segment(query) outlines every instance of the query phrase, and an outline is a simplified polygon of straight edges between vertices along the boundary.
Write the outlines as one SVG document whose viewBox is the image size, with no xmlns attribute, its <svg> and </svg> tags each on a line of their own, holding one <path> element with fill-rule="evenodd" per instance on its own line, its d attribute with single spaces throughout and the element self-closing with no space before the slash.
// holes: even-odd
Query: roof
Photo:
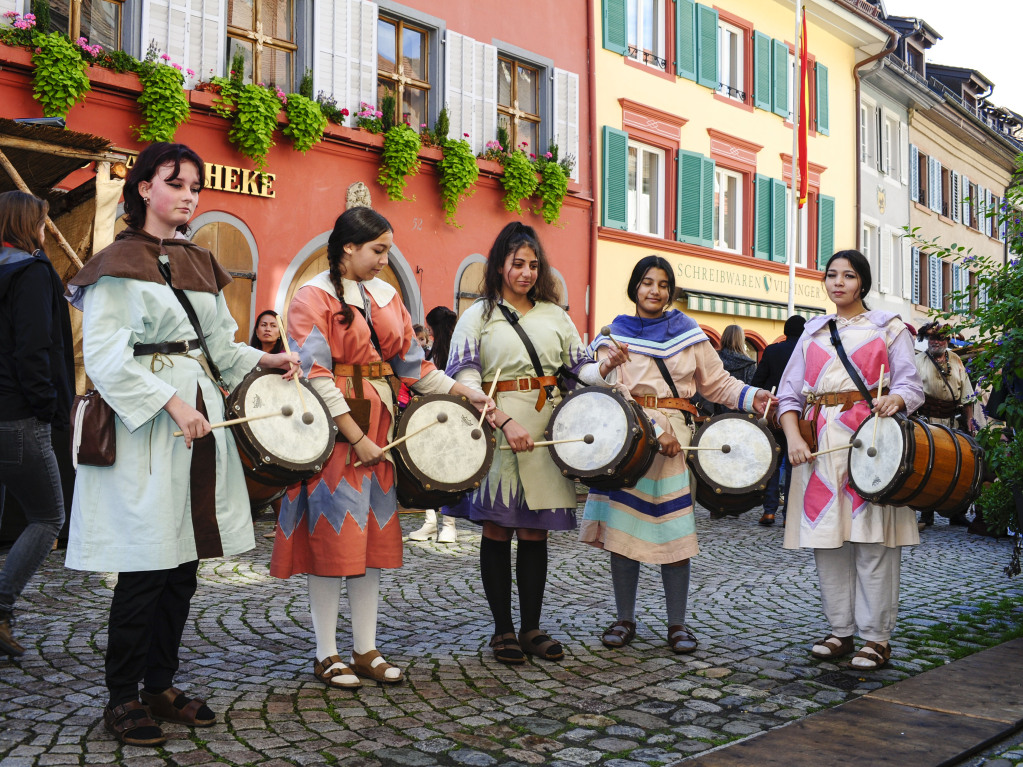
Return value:
<svg viewBox="0 0 1023 767">
<path fill-rule="evenodd" d="M 0 148 L 10 161 L 29 188 L 43 195 L 74 171 L 93 161 L 121 159 L 107 153 L 111 145 L 109 140 L 93 135 L 71 131 L 51 126 L 19 123 L 10 119 L 0 118 Z M 0 172 L 0 193 L 19 188 L 6 172 Z"/>
</svg>

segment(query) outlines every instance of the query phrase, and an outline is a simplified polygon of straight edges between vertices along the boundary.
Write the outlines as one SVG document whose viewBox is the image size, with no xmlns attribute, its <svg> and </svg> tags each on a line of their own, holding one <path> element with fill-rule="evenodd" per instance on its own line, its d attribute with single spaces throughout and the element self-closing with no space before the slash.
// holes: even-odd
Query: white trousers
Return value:
<svg viewBox="0 0 1023 767">
<path fill-rule="evenodd" d="M 878 543 L 858 543 L 846 542 L 840 549 L 814 549 L 824 613 L 835 636 L 846 637 L 858 633 L 864 640 L 883 642 L 889 639 L 897 619 L 900 580 L 901 548 L 884 546 Z"/>
</svg>

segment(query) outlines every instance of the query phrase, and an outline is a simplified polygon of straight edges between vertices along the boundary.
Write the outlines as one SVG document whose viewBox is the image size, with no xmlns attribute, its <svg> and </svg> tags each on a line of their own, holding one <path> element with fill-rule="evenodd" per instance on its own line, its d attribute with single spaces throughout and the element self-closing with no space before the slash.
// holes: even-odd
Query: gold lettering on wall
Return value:
<svg viewBox="0 0 1023 767">
<path fill-rule="evenodd" d="M 270 198 L 276 198 L 276 191 L 272 188 L 276 177 L 274 174 L 207 162 L 205 166 L 204 189 Z M 137 155 L 129 154 L 125 163 L 126 168 L 130 168 L 134 165 Z"/>
</svg>

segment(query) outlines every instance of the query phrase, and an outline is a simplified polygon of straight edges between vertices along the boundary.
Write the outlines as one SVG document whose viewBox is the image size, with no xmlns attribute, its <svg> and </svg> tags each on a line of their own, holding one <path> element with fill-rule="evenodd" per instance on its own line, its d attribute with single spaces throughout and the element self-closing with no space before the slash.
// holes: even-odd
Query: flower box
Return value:
<svg viewBox="0 0 1023 767">
<path fill-rule="evenodd" d="M 503 175 L 504 169 L 502 164 L 496 161 L 481 159 L 477 160 L 481 172 L 488 173 L 494 175 Z"/>
<path fill-rule="evenodd" d="M 89 64 L 86 73 L 93 87 L 98 85 L 104 86 L 103 90 L 115 90 L 132 94 L 136 97 L 141 94 L 143 89 L 137 75 L 132 72 L 119 73 L 111 69 L 94 64 Z"/>
<path fill-rule="evenodd" d="M 9 65 L 15 68 L 32 69 L 32 50 L 18 46 L 9 46 L 0 42 L 0 62 L 3 62 L 5 67 Z"/>
</svg>

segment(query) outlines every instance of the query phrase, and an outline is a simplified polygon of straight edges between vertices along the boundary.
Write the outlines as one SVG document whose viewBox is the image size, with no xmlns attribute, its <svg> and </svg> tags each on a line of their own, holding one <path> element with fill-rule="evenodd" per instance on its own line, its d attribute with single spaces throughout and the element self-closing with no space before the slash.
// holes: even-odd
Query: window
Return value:
<svg viewBox="0 0 1023 767">
<path fill-rule="evenodd" d="M 245 62 L 245 71 L 243 76 L 246 81 L 278 85 L 283 88 L 290 88 L 293 81 L 294 55 L 297 49 L 294 40 L 294 0 L 243 0 L 228 2 L 228 61 L 232 60 L 237 53 L 241 52 Z"/>
<path fill-rule="evenodd" d="M 929 195 L 929 175 L 928 171 L 930 158 L 926 155 L 918 152 L 918 156 L 916 164 L 916 175 L 918 182 L 915 189 L 916 195 L 913 199 L 924 205 L 928 205 Z"/>
<path fill-rule="evenodd" d="M 872 275 L 879 275 L 878 232 L 878 228 L 874 224 L 868 223 L 864 223 L 862 230 L 861 245 L 861 252 L 867 259 L 870 264 Z"/>
<path fill-rule="evenodd" d="M 904 279 L 904 272 L 901 268 L 903 264 L 904 252 L 902 235 L 891 231 L 890 236 L 888 260 L 888 280 L 881 282 L 893 295 L 899 292 L 893 283 L 896 273 Z"/>
<path fill-rule="evenodd" d="M 755 182 L 755 233 L 754 256 L 781 262 L 787 261 L 787 189 L 784 181 L 757 174 Z"/>
<path fill-rule="evenodd" d="M 924 75 L 924 56 L 922 52 L 912 46 L 906 45 L 907 63 L 911 69 L 921 75 Z"/>
<path fill-rule="evenodd" d="M 664 180 L 665 151 L 630 140 L 628 147 L 628 231 L 657 236 L 663 236 Z"/>
<path fill-rule="evenodd" d="M 861 161 L 871 170 L 877 167 L 877 147 L 875 127 L 875 105 L 868 103 L 862 103 L 860 107 L 860 131 Z"/>
<path fill-rule="evenodd" d="M 951 218 L 951 203 L 952 199 L 951 170 L 945 167 L 941 167 L 940 175 L 941 193 L 941 214 L 947 217 Z"/>
<path fill-rule="evenodd" d="M 525 144 L 524 149 L 529 153 L 537 153 L 540 127 L 539 86 L 539 70 L 506 57 L 498 57 L 498 126 L 506 130 L 513 148 Z"/>
<path fill-rule="evenodd" d="M 745 71 L 745 34 L 743 29 L 719 20 L 718 37 L 718 62 L 719 92 L 728 97 L 742 102 L 746 102 Z"/>
<path fill-rule="evenodd" d="M 896 117 L 886 116 L 884 122 L 884 149 L 885 153 L 884 172 L 896 177 L 900 176 L 902 164 L 900 146 L 900 122 Z"/>
<path fill-rule="evenodd" d="M 73 40 L 81 36 L 87 38 L 92 45 L 99 44 L 108 50 L 119 50 L 121 46 L 121 33 L 123 14 L 123 0 L 50 0 L 49 5 L 50 11 L 51 29 L 67 33 Z"/>
<path fill-rule="evenodd" d="M 715 173 L 714 204 L 714 249 L 737 253 L 743 252 L 743 191 L 745 180 L 742 174 L 717 166 Z"/>
<path fill-rule="evenodd" d="M 964 222 L 971 228 L 976 229 L 980 229 L 979 220 L 979 189 L 978 185 L 969 183 L 967 179 L 966 187 L 968 191 L 968 198 L 967 202 L 968 210 L 968 220 Z"/>
<path fill-rule="evenodd" d="M 927 274 L 928 280 L 928 306 L 933 309 L 941 310 L 943 307 L 943 262 L 937 255 L 927 255 L 928 260 L 927 264 L 928 268 Z"/>
<path fill-rule="evenodd" d="M 428 65 L 429 59 L 429 32 L 402 20 L 379 17 L 377 25 L 377 59 L 378 87 L 377 106 L 381 109 L 386 96 L 392 96 L 395 100 L 394 120 L 407 123 L 417 130 L 421 124 L 428 122 L 429 112 L 430 78 Z"/>
<path fill-rule="evenodd" d="M 635 60 L 662 70 L 666 69 L 667 63 L 665 55 L 665 33 L 664 24 L 665 12 L 662 4 L 663 0 L 627 0 L 627 24 L 628 56 Z"/>
</svg>

